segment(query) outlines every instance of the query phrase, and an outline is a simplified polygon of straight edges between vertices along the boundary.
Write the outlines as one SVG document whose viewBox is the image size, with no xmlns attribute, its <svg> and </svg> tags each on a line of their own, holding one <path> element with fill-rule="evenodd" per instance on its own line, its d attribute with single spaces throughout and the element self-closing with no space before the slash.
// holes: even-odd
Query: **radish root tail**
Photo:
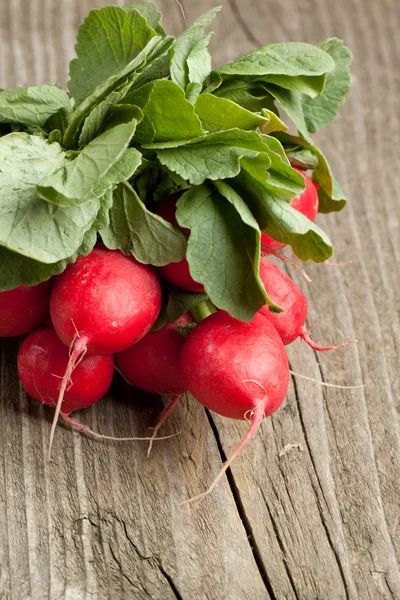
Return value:
<svg viewBox="0 0 400 600">
<path fill-rule="evenodd" d="M 343 385 L 330 383 L 319 380 L 302 374 L 297 373 L 289 369 L 289 371 L 292 376 L 299 377 L 306 380 L 317 383 L 322 386 L 335 388 L 346 389 L 360 389 L 366 387 L 367 384 L 355 385 L 347 386 L 349 385 Z"/>
<path fill-rule="evenodd" d="M 158 432 L 167 419 L 179 402 L 181 396 L 173 396 L 169 404 L 165 407 L 160 416 L 159 420 L 154 429 L 150 441 L 148 449 L 147 456 L 149 458 L 152 449 L 153 443 L 157 436 Z"/>
<path fill-rule="evenodd" d="M 288 264 L 300 272 L 304 279 L 310 284 L 312 280 L 301 266 L 293 260 L 287 257 L 280 252 L 267 246 L 263 245 L 262 248 L 262 254 L 265 258 L 268 255 L 273 255 L 281 261 Z"/>
<path fill-rule="evenodd" d="M 76 367 L 83 358 L 87 351 L 87 346 L 88 340 L 85 336 L 81 338 L 77 336 L 73 342 L 67 367 L 60 386 L 58 399 L 52 424 L 51 429 L 49 443 L 48 456 L 49 462 L 51 458 L 51 452 L 56 428 L 59 416 L 60 416 L 63 400 L 67 387 L 70 383 L 73 372 Z"/>
<path fill-rule="evenodd" d="M 330 267 L 343 267 L 352 264 L 352 260 L 350 260 L 342 262 L 332 262 L 328 260 L 327 259 L 324 264 Z"/>
<path fill-rule="evenodd" d="M 113 441 L 121 441 L 125 442 L 130 441 L 154 441 L 154 439 L 150 437 L 116 437 L 104 435 L 98 433 L 91 429 L 87 426 L 77 421 L 64 413 L 60 412 L 60 417 L 65 423 L 69 425 L 73 428 L 96 439 L 108 440 Z M 170 439 L 180 434 L 182 432 L 177 432 L 177 433 L 162 437 L 156 438 L 156 441 Z"/>
<path fill-rule="evenodd" d="M 348 340 L 348 341 L 338 345 L 334 345 L 322 346 L 313 341 L 308 331 L 303 327 L 300 336 L 312 349 L 321 352 L 329 351 L 334 350 L 339 350 L 358 342 L 354 339 Z"/>
<path fill-rule="evenodd" d="M 203 493 L 191 498 L 190 498 L 179 504 L 179 506 L 187 505 L 201 500 L 211 493 L 235 459 L 252 439 L 258 430 L 264 417 L 264 401 L 261 401 L 253 410 L 253 414 L 250 427 L 246 435 L 234 451 L 230 458 L 224 463 L 223 467 L 208 489 Z"/>
</svg>

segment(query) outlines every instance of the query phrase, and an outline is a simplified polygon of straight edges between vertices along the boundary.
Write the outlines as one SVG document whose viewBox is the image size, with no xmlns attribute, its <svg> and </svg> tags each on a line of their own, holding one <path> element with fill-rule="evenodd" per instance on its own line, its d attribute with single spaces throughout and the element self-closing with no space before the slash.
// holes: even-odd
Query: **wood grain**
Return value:
<svg viewBox="0 0 400 600">
<path fill-rule="evenodd" d="M 353 89 L 337 122 L 317 136 L 351 201 L 344 212 L 319 219 L 334 242 L 337 261 L 352 259 L 351 265 L 343 269 L 312 265 L 306 268 L 314 280 L 309 286 L 292 274 L 310 298 L 309 323 L 317 322 L 312 334 L 322 340 L 340 336 L 335 327 L 360 342 L 344 352 L 318 355 L 298 342 L 288 349 L 293 371 L 343 385 L 367 383 L 361 390 L 334 390 L 293 376 L 285 407 L 264 423 L 259 434 L 212 495 L 201 504 L 179 509 L 178 502 L 205 489 L 244 433 L 246 426 L 207 413 L 192 399 L 186 397 L 165 428 L 166 434 L 183 430 L 177 438 L 157 443 L 149 461 L 141 444 L 100 444 L 59 427 L 52 464 L 45 457 L 51 414 L 28 399 L 18 385 L 15 362 L 19 341 L 1 341 L 0 394 L 0 598 L 10 600 L 131 598 L 237 600 L 246 599 L 353 600 L 400 599 L 400 389 L 399 366 L 400 338 L 399 315 L 400 211 L 398 197 L 400 182 L 397 155 L 400 139 L 398 112 L 400 48 L 398 35 L 400 16 L 397 0 L 382 0 L 378 3 L 344 0 L 328 3 L 321 0 L 247 0 L 223 0 L 223 14 L 215 19 L 212 47 L 218 63 L 229 61 L 261 44 L 288 40 L 318 41 L 331 36 L 343 37 L 353 51 Z M 65 86 L 77 26 L 89 9 L 108 2 L 88 0 L 0 0 L 0 87 L 57 81 Z M 145 435 L 160 409 L 160 403 L 149 396 L 136 396 L 118 379 L 109 398 L 79 416 L 82 422 L 111 435 Z M 159 2 L 167 29 L 176 34 L 185 26 L 181 10 L 173 0 Z M 195 2 L 181 2 L 189 22 L 215 4 L 210 0 Z"/>
</svg>

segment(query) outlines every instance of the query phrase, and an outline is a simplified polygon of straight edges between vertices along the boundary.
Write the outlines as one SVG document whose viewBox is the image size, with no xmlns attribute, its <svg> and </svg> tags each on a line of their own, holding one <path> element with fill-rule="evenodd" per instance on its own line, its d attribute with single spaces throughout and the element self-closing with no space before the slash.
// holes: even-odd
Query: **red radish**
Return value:
<svg viewBox="0 0 400 600">
<path fill-rule="evenodd" d="M 26 337 L 21 346 L 18 355 L 18 370 L 21 383 L 29 395 L 36 400 L 50 407 L 55 408 L 59 392 L 60 382 L 65 372 L 69 358 L 68 348 L 58 338 L 53 328 L 45 327 L 35 331 Z M 85 356 L 75 369 L 71 378 L 71 383 L 65 391 L 62 407 L 62 415 L 68 415 L 72 412 L 88 407 L 102 398 L 108 390 L 113 377 L 114 363 L 112 354 L 100 356 Z"/>
<path fill-rule="evenodd" d="M 318 212 L 319 204 L 318 191 L 318 187 L 304 171 L 298 168 L 294 167 L 293 168 L 302 175 L 305 180 L 306 187 L 302 193 L 291 201 L 290 206 L 304 215 L 311 221 L 314 221 Z M 261 242 L 267 251 L 271 249 L 276 251 L 282 249 L 286 244 L 281 243 L 271 238 L 265 234 L 262 234 L 262 238 Z"/>
<path fill-rule="evenodd" d="M 275 313 L 269 310 L 268 305 L 265 305 L 260 309 L 259 314 L 266 318 L 273 324 L 285 345 L 289 344 L 299 337 L 303 339 L 312 349 L 319 351 L 324 351 L 340 349 L 349 345 L 356 341 L 354 340 L 335 346 L 322 346 L 314 342 L 305 328 L 305 322 L 307 317 L 308 305 L 306 298 L 298 286 L 284 273 L 273 263 L 262 257 L 260 263 L 260 275 L 266 290 L 272 301 L 284 309 L 282 313 Z"/>
<path fill-rule="evenodd" d="M 18 370 L 21 383 L 29 395 L 34 399 L 52 408 L 56 408 L 60 384 L 69 361 L 69 350 L 58 338 L 53 328 L 46 327 L 35 331 L 26 337 L 20 348 L 18 356 Z M 61 416 L 64 421 L 73 427 L 87 433 L 96 438 L 120 441 L 151 440 L 151 438 L 118 438 L 101 435 L 70 417 L 69 413 L 86 408 L 100 400 L 107 391 L 113 378 L 114 366 L 113 356 L 109 354 L 98 356 L 84 356 L 77 365 L 71 377 L 70 383 L 65 391 L 62 407 Z"/>
<path fill-rule="evenodd" d="M 247 444 L 257 431 L 264 417 L 270 415 L 280 407 L 287 393 L 289 378 L 289 366 L 284 346 L 276 330 L 268 320 L 257 314 L 251 323 L 238 321 L 223 311 L 218 311 L 200 322 L 189 336 L 184 347 L 182 357 L 182 366 L 183 376 L 188 389 L 201 404 L 223 416 L 239 420 L 251 419 L 250 429 L 207 492 L 193 499 L 199 499 L 211 491 L 235 458 Z"/>
<path fill-rule="evenodd" d="M 189 266 L 187 259 L 186 258 L 177 263 L 171 263 L 160 268 L 160 274 L 162 278 L 178 287 L 191 292 L 204 292 L 204 286 L 193 279 L 190 273 Z"/>
<path fill-rule="evenodd" d="M 84 354 L 95 355 L 112 354 L 123 350 L 134 344 L 150 330 L 158 315 L 161 304 L 161 289 L 160 282 L 153 267 L 141 264 L 131 257 L 126 257 L 118 251 L 95 248 L 88 256 L 79 258 L 74 264 L 70 265 L 56 281 L 51 298 L 50 306 L 51 318 L 57 335 L 71 350 L 70 358 L 61 384 L 57 406 L 50 439 L 50 450 L 56 424 L 66 388 L 75 367 Z"/>
<path fill-rule="evenodd" d="M 45 322 L 49 312 L 50 296 L 53 283 L 51 279 L 34 286 L 22 285 L 10 291 L 0 292 L 0 337 L 11 337 L 23 335 L 33 330 Z"/>
<path fill-rule="evenodd" d="M 168 323 L 158 331 L 151 331 L 137 343 L 126 350 L 116 355 L 116 364 L 120 372 L 131 385 L 150 393 L 173 396 L 171 400 L 162 413 L 153 433 L 153 438 L 155 438 L 160 428 L 178 403 L 181 396 L 187 389 L 183 380 L 181 362 L 182 352 L 186 339 L 177 330 L 178 326 L 185 327 L 194 321 L 189 314 L 184 314 L 173 324 Z M 150 442 L 149 454 L 152 446 Z"/>
<path fill-rule="evenodd" d="M 189 266 L 187 259 L 186 258 L 177 263 L 171 263 L 160 268 L 160 274 L 165 280 L 183 289 L 193 292 L 204 292 L 204 286 L 193 279 L 190 273 Z M 175 194 L 162 201 L 155 212 L 185 234 L 188 238 L 190 234 L 190 230 L 179 226 L 175 216 L 176 208 L 176 204 L 181 194 Z"/>
<path fill-rule="evenodd" d="M 118 251 L 96 248 L 87 257 L 81 257 L 57 278 L 51 298 L 50 307 L 51 318 L 57 334 L 66 345 L 71 346 L 79 332 L 80 341 L 75 344 L 87 348 L 89 354 L 106 354 L 119 352 L 136 342 L 148 332 L 157 318 L 161 305 L 161 289 L 159 280 L 152 266 L 141 264 L 131 257 L 127 257 Z"/>
</svg>

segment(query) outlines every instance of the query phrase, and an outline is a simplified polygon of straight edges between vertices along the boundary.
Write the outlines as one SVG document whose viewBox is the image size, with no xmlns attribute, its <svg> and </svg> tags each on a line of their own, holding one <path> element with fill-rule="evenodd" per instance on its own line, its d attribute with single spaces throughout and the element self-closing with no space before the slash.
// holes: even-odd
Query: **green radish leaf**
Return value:
<svg viewBox="0 0 400 600">
<path fill-rule="evenodd" d="M 243 158 L 241 165 L 251 176 L 274 194 L 281 194 L 286 196 L 286 201 L 290 202 L 292 198 L 301 194 L 305 188 L 304 178 L 290 166 L 271 155 L 260 155 L 254 159 Z M 269 167 L 267 167 L 265 160 L 265 156 L 268 156 Z"/>
<path fill-rule="evenodd" d="M 319 184 L 318 194 L 319 200 L 319 212 L 324 213 L 337 212 L 343 209 L 347 202 L 347 200 L 337 181 L 333 175 L 330 167 L 324 155 L 316 146 L 304 145 L 297 149 L 287 152 L 289 159 L 306 168 L 314 168 L 312 179 Z"/>
<path fill-rule="evenodd" d="M 141 53 L 156 34 L 153 28 L 148 25 L 145 18 L 136 10 L 128 11 L 116 6 L 107 6 L 101 9 L 92 10 L 79 27 L 76 48 L 77 57 L 70 62 L 70 79 L 68 86 L 72 96 L 78 104 L 84 100 L 94 92 L 96 88 L 119 73 Z"/>
<path fill-rule="evenodd" d="M 297 93 L 301 93 L 313 98 L 314 98 L 320 95 L 324 89 L 326 78 L 326 74 L 316 76 L 302 76 L 292 77 L 284 75 L 269 75 L 261 78 L 257 78 L 257 81 L 261 81 L 274 84 L 280 87 Z"/>
<path fill-rule="evenodd" d="M 333 70 L 335 66 L 334 61 L 330 55 L 323 50 L 317 47 L 306 43 L 296 42 L 290 42 L 279 44 L 273 44 L 265 46 L 241 57 L 233 63 L 229 63 L 218 68 L 215 72 L 223 76 L 241 76 L 262 77 L 268 75 L 284 75 L 292 77 L 305 76 L 320 76 Z"/>
<path fill-rule="evenodd" d="M 261 234 L 258 225 L 247 206 L 239 196 L 226 184 L 218 181 L 219 191 L 207 184 L 189 189 L 178 201 L 176 214 L 178 222 L 182 227 L 189 228 L 191 232 L 188 242 L 187 258 L 193 278 L 203 284 L 206 292 L 215 306 L 229 312 L 234 318 L 250 321 L 256 313 L 267 301 L 266 293 L 259 275 L 260 247 Z"/>
<path fill-rule="evenodd" d="M 205 89 L 205 93 L 212 93 L 216 96 L 225 98 L 232 101 L 246 109 L 255 112 L 261 112 L 263 108 L 273 111 L 277 114 L 277 110 L 274 104 L 274 99 L 267 91 L 264 85 L 256 82 L 250 82 L 247 78 L 235 79 L 227 78 L 215 91 L 211 92 L 213 85 L 210 86 Z"/>
<path fill-rule="evenodd" d="M 48 137 L 48 141 L 51 145 L 53 143 L 57 143 L 61 144 L 62 138 L 60 130 L 56 129 L 51 131 Z"/>
<path fill-rule="evenodd" d="M 189 83 L 186 89 L 186 93 L 185 95 L 187 100 L 193 105 L 194 105 L 202 90 L 202 85 L 198 83 Z"/>
<path fill-rule="evenodd" d="M 128 146 L 135 130 L 136 121 L 119 125 L 96 138 L 82 150 L 74 160 L 64 164 L 57 170 L 41 181 L 37 188 L 38 195 L 46 201 L 64 207 L 81 206 L 93 199 L 99 197 L 96 192 L 96 187 L 112 168 L 121 158 Z"/>
<path fill-rule="evenodd" d="M 64 135 L 63 142 L 64 146 L 68 148 L 73 148 L 77 146 L 81 129 L 84 125 L 85 121 L 92 111 L 96 109 L 95 117 L 91 121 L 90 126 L 93 127 L 93 123 L 103 122 L 114 103 L 121 102 L 131 88 L 134 82 L 141 74 L 140 69 L 144 68 L 146 60 L 162 41 L 160 36 L 152 37 L 149 42 L 141 52 L 121 70 L 98 85 L 91 94 L 82 101 L 79 105 L 75 107 Z M 98 110 L 97 106 L 104 102 Z"/>
<path fill-rule="evenodd" d="M 65 91 L 56 86 L 44 85 L 25 88 L 6 89 L 0 92 L 0 122 L 5 123 L 20 124 L 28 126 L 32 128 L 40 128 L 44 126 L 51 117 L 58 114 L 62 130 L 65 128 L 69 116 L 71 112 L 71 103 L 68 96 Z"/>
<path fill-rule="evenodd" d="M 191 103 L 186 99 L 183 90 L 170 80 L 160 80 L 142 87 L 134 96 L 134 103 L 144 112 L 144 119 L 139 125 L 135 137 L 140 143 L 162 142 L 172 140 L 182 140 L 196 138 L 203 134 L 203 129 Z"/>
<path fill-rule="evenodd" d="M 176 41 L 172 50 L 170 66 L 171 79 L 185 91 L 190 82 L 204 83 L 195 79 L 190 78 L 195 77 L 202 72 L 202 66 L 198 63 L 204 57 L 205 47 L 209 40 L 209 36 L 205 36 L 205 30 L 210 24 L 217 12 L 221 11 L 221 6 L 211 10 L 197 19 Z M 206 63 L 208 70 L 208 57 Z"/>
<path fill-rule="evenodd" d="M 206 78 L 208 77 L 211 71 L 211 65 L 212 61 L 211 56 L 208 50 L 208 45 L 213 35 L 212 33 L 203 37 L 194 45 L 187 58 L 187 63 L 189 83 L 188 85 L 193 84 L 198 84 L 200 91 Z"/>
<path fill-rule="evenodd" d="M 135 78 L 130 91 L 132 93 L 146 84 L 156 80 L 162 79 L 169 76 L 169 68 L 171 49 L 175 41 L 174 36 L 166 36 L 148 56 L 145 66 L 143 67 Z M 124 101 L 129 104 L 132 103 L 128 97 Z"/>
<path fill-rule="evenodd" d="M 245 109 L 230 100 L 209 94 L 201 94 L 198 98 L 195 105 L 195 110 L 200 119 L 205 130 L 212 132 L 221 131 L 236 128 L 248 131 L 267 128 L 271 118 L 259 115 Z"/>
<path fill-rule="evenodd" d="M 133 148 L 127 148 L 124 152 L 121 157 L 100 181 L 94 186 L 94 196 L 100 198 L 109 191 L 112 191 L 119 184 L 129 180 L 138 170 L 142 163 L 142 156 L 139 151 Z"/>
<path fill-rule="evenodd" d="M 159 161 L 166 167 L 194 185 L 200 185 L 207 179 L 213 180 L 231 178 L 239 173 L 241 159 L 245 157 L 251 158 L 255 157 L 261 152 L 266 152 L 269 148 L 263 143 L 262 136 L 254 132 L 248 132 L 238 129 L 233 129 L 228 131 L 216 132 L 188 142 L 146 145 L 145 148 L 151 148 L 156 150 Z"/>
<path fill-rule="evenodd" d="M 261 131 L 266 134 L 273 132 L 280 131 L 287 131 L 288 127 L 281 120 L 273 111 L 265 108 L 261 109 L 261 114 L 268 122 L 262 126 Z"/>
<path fill-rule="evenodd" d="M 191 293 L 169 285 L 169 291 L 168 302 L 166 308 L 166 312 L 167 322 L 173 323 L 179 319 L 184 314 L 191 311 L 196 306 L 202 302 L 208 300 L 208 295 L 205 293 Z"/>
<path fill-rule="evenodd" d="M 4 291 L 15 288 L 22 284 L 32 285 L 36 285 L 48 279 L 52 276 L 61 274 L 70 263 L 74 263 L 79 256 L 85 256 L 91 252 L 97 241 L 97 229 L 100 227 L 105 227 L 109 224 L 108 213 L 111 207 L 113 198 L 111 193 L 108 193 L 100 200 L 101 206 L 96 218 L 91 228 L 85 234 L 81 245 L 73 255 L 63 260 L 49 264 L 45 264 L 13 252 L 5 248 L 0 246 L 0 291 Z"/>
<path fill-rule="evenodd" d="M 80 130 L 77 143 L 79 147 L 86 146 L 102 129 L 106 120 L 108 121 L 113 110 L 122 102 L 126 105 L 132 104 L 130 95 L 134 89 L 138 89 L 147 83 L 157 79 L 161 79 L 169 74 L 169 51 L 174 40 L 173 36 L 169 36 L 156 45 L 157 38 L 152 38 L 148 45 L 130 64 L 128 69 L 134 70 L 118 81 L 118 76 L 109 80 L 105 86 L 100 86 L 76 111 L 66 137 L 69 144 L 75 141 Z M 105 88 L 111 89 L 111 92 L 105 95 Z M 136 117 L 138 122 L 144 117 L 140 110 L 140 119 Z M 104 99 L 100 100 L 103 94 Z"/>
<path fill-rule="evenodd" d="M 319 212 L 324 213 L 337 212 L 343 209 L 347 202 L 345 195 L 341 188 L 339 183 L 330 171 L 329 164 L 328 167 L 330 172 L 331 184 L 328 183 L 329 179 L 325 180 L 325 176 L 320 172 L 314 173 L 313 179 L 319 183 L 319 177 L 322 182 L 318 191 L 319 203 Z"/>
<path fill-rule="evenodd" d="M 90 229 L 84 236 L 81 246 L 78 249 L 71 257 L 51 264 L 45 264 L 11 251 L 4 247 L 0 246 L 0 292 L 13 289 L 23 284 L 32 286 L 37 284 L 63 272 L 69 264 L 75 262 L 79 256 L 85 256 L 91 252 L 94 247 L 97 240 L 97 235 L 95 229 Z"/>
<path fill-rule="evenodd" d="M 349 67 L 352 59 L 352 55 L 349 49 L 344 45 L 342 41 L 336 38 L 331 38 L 317 45 L 332 57 L 335 63 L 335 69 L 327 74 L 325 88 L 323 92 L 319 97 L 314 99 L 306 97 L 302 98 L 303 109 L 307 128 L 310 133 L 315 133 L 321 128 L 327 125 L 337 117 L 340 109 L 344 102 L 344 98 L 350 89 L 351 85 L 351 78 Z"/>
<path fill-rule="evenodd" d="M 176 173 L 193 185 L 199 185 L 208 179 L 213 180 L 224 179 L 233 177 L 239 173 L 241 159 L 245 157 L 253 158 L 257 155 L 255 152 L 238 146 L 228 146 L 223 143 L 216 143 L 214 144 L 196 144 L 167 149 L 158 150 L 157 155 L 160 162 L 170 170 Z"/>
<path fill-rule="evenodd" d="M 301 95 L 297 94 L 274 85 L 268 85 L 268 91 L 277 101 L 296 126 L 299 132 L 303 138 L 310 142 L 311 140 L 304 117 Z"/>
<path fill-rule="evenodd" d="M 106 246 L 111 249 L 119 249 L 126 254 L 132 254 L 139 262 L 156 266 L 163 266 L 172 262 L 178 262 L 185 257 L 187 242 L 185 236 L 178 230 L 159 216 L 149 211 L 131 186 L 126 183 L 118 186 L 114 193 L 114 200 L 110 215 L 110 225 L 99 232 Z"/>
<path fill-rule="evenodd" d="M 23 133 L 13 133 L 0 138 L 0 160 L 2 167 L 0 174 L 0 245 L 25 256 L 44 263 L 54 263 L 72 256 L 82 244 L 85 234 L 92 226 L 100 207 L 99 199 L 93 200 L 80 207 L 70 208 L 60 208 L 41 199 L 36 192 L 36 186 L 64 163 L 66 157 L 57 143 L 49 144 L 41 138 Z"/>
<path fill-rule="evenodd" d="M 156 5 L 150 2 L 138 2 L 130 2 L 124 5 L 123 8 L 126 11 L 138 11 L 145 19 L 148 25 L 154 29 L 158 34 L 162 35 L 166 34 L 165 30 L 161 24 L 162 17 L 162 13 L 157 9 Z"/>
<path fill-rule="evenodd" d="M 114 106 L 111 108 L 103 129 L 105 132 L 123 123 L 131 123 L 134 119 L 138 123 L 143 119 L 144 115 L 140 108 L 136 106 L 128 104 L 120 104 Z"/>
<path fill-rule="evenodd" d="M 112 111 L 124 98 L 129 91 L 131 87 L 132 78 L 128 77 L 109 94 L 106 97 L 103 101 L 92 107 L 86 118 L 82 121 L 78 141 L 78 147 L 82 148 L 87 145 L 97 137 L 105 126 L 106 121 L 108 121 Z"/>
<path fill-rule="evenodd" d="M 289 148 L 286 153 L 288 158 L 292 165 L 305 170 L 314 169 L 318 166 L 319 162 L 318 156 L 311 150 L 310 151 L 311 146 L 308 146 L 305 141 L 304 143 L 306 145 L 291 149 Z"/>
<path fill-rule="evenodd" d="M 324 232 L 316 225 L 299 212 L 290 206 L 288 199 L 268 188 L 243 169 L 239 176 L 232 180 L 231 184 L 238 193 L 244 198 L 262 230 L 269 236 L 278 241 L 291 246 L 293 251 L 298 258 L 305 262 L 309 260 L 316 262 L 323 262 L 331 256 L 333 251 L 331 242 Z"/>
</svg>

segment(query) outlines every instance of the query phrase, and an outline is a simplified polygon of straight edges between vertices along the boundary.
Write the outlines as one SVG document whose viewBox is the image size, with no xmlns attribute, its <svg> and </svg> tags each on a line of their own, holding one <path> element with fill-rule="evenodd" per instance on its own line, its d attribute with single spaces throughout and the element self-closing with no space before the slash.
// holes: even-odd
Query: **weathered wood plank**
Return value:
<svg viewBox="0 0 400 600">
<path fill-rule="evenodd" d="M 17 342 L 1 342 L 0 521 L 0 598 L 198 598 L 355 599 L 400 598 L 400 583 L 399 354 L 400 345 L 398 264 L 400 249 L 400 211 L 396 194 L 400 181 L 395 158 L 400 136 L 398 114 L 399 78 L 394 76 L 400 57 L 398 36 L 400 13 L 395 0 L 367 4 L 356 0 L 288 2 L 223 0 L 224 16 L 215 19 L 212 46 L 220 64 L 261 44 L 289 40 L 315 41 L 334 35 L 344 38 L 354 51 L 354 88 L 338 123 L 318 136 L 351 201 L 346 213 L 320 218 L 335 244 L 338 260 L 352 259 L 354 264 L 341 270 L 311 265 L 312 286 L 304 286 L 310 299 L 310 323 L 316 319 L 315 337 L 328 339 L 336 325 L 348 335 L 360 337 L 359 345 L 340 353 L 318 356 L 300 343 L 288 349 L 293 371 L 345 385 L 366 381 L 365 390 L 333 390 L 294 378 L 284 409 L 263 424 L 261 432 L 216 491 L 200 505 L 178 508 L 178 502 L 203 490 L 219 470 L 222 458 L 231 452 L 247 426 L 207 415 L 193 400 L 185 400 L 166 426 L 166 433 L 183 430 L 181 436 L 156 445 L 151 459 L 146 460 L 144 446 L 99 444 L 59 427 L 52 465 L 47 465 L 45 453 L 49 430 L 49 412 L 29 401 L 18 385 L 15 364 Z M 0 87 L 57 81 L 65 86 L 77 25 L 92 7 L 106 5 L 107 1 L 0 0 Z M 161 406 L 148 397 L 133 397 L 121 381 L 116 381 L 111 398 L 81 415 L 81 420 L 106 433 L 118 435 L 145 435 Z M 159 3 L 168 29 L 177 34 L 185 24 L 177 2 L 165 0 Z M 194 3 L 181 2 L 189 21 L 214 5 L 213 0 Z"/>
<path fill-rule="evenodd" d="M 399 92 L 398 80 L 392 76 L 400 48 L 388 31 L 400 19 L 396 4 L 387 2 L 384 10 L 372 4 L 335 2 L 331 7 L 320 1 L 301 5 L 301 17 L 294 11 L 294 20 L 302 25 L 292 38 L 314 42 L 335 35 L 344 38 L 354 52 L 354 88 L 338 124 L 318 136 L 352 201 L 346 213 L 324 219 L 324 226 L 334 241 L 339 260 L 353 259 L 353 266 L 336 271 L 314 266 L 309 269 L 315 282 L 307 290 L 311 299 L 310 324 L 317 318 L 327 332 L 336 324 L 349 335 L 361 337 L 358 346 L 342 353 L 317 357 L 299 345 L 289 349 L 294 371 L 344 384 L 365 381 L 368 385 L 364 391 L 320 390 L 314 384 L 297 380 L 286 406 L 264 426 L 265 436 L 273 440 L 259 439 L 233 468 L 233 475 L 250 521 L 276 597 L 323 598 L 400 598 L 399 545 L 399 499 L 398 340 L 399 332 L 398 317 L 399 283 L 394 266 L 399 247 L 399 211 L 395 188 L 399 181 L 398 174 L 393 176 L 394 151 L 399 134 L 399 123 L 393 119 L 393 103 Z M 216 418 L 225 453 L 229 454 L 244 431 L 240 425 L 228 426 Z M 260 15 L 248 6 L 242 13 L 248 30 L 259 32 Z M 272 571 L 271 543 L 280 540 L 279 571 Z M 280 459 L 278 451 L 288 443 L 300 443 L 305 452 L 294 450 Z M 382 115 L 391 123 L 391 136 L 381 136 Z M 273 26 L 268 32 L 268 41 L 277 41 L 276 30 Z M 274 2 L 262 6 L 275 15 Z M 323 331 L 315 329 L 315 335 L 321 336 Z"/>
</svg>

